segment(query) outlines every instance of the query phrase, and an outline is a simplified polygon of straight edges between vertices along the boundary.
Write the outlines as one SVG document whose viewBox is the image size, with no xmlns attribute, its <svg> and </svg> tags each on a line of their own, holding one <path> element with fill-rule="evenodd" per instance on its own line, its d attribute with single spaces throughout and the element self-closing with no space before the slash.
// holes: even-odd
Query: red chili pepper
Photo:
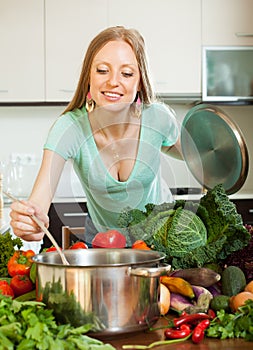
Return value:
<svg viewBox="0 0 253 350">
<path fill-rule="evenodd" d="M 188 313 L 184 310 L 183 310 L 180 315 L 180 317 L 188 315 Z"/>
<path fill-rule="evenodd" d="M 9 260 L 7 264 L 8 272 L 11 277 L 15 276 L 16 275 L 28 275 L 28 277 L 30 273 L 30 269 L 33 263 L 32 259 L 31 259 L 35 254 L 33 250 L 29 250 L 25 251 L 21 250 L 16 250 L 13 255 Z"/>
<path fill-rule="evenodd" d="M 175 328 L 169 328 L 165 329 L 164 334 L 167 340 L 168 339 L 179 339 L 187 337 L 191 332 L 191 330 L 189 326 L 185 324 L 182 324 L 179 329 Z"/>
<path fill-rule="evenodd" d="M 207 319 L 202 321 L 194 328 L 192 336 L 192 340 L 195 344 L 199 343 L 204 339 L 205 331 L 209 326 L 210 325 L 210 321 L 211 320 Z"/>
<path fill-rule="evenodd" d="M 175 327 L 179 327 L 183 324 L 194 324 L 202 320 L 209 319 L 209 315 L 208 315 L 205 313 L 196 313 L 194 314 L 188 314 L 181 316 L 178 318 L 173 319 L 173 326 Z"/>
<path fill-rule="evenodd" d="M 216 316 L 216 314 L 214 310 L 210 309 L 208 309 L 208 312 L 207 312 L 211 320 L 215 318 Z"/>
</svg>

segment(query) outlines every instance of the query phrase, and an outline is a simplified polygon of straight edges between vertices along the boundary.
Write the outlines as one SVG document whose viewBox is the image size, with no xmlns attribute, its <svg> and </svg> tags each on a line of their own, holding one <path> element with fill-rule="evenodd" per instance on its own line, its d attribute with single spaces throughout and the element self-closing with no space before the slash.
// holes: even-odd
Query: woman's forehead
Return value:
<svg viewBox="0 0 253 350">
<path fill-rule="evenodd" d="M 137 63 L 137 59 L 133 50 L 131 46 L 126 42 L 122 40 L 113 41 L 110 41 L 103 46 L 97 53 L 94 58 L 93 63 L 98 62 L 107 62 L 113 61 L 122 62 L 122 63 L 131 65 L 132 64 L 136 65 Z"/>
</svg>

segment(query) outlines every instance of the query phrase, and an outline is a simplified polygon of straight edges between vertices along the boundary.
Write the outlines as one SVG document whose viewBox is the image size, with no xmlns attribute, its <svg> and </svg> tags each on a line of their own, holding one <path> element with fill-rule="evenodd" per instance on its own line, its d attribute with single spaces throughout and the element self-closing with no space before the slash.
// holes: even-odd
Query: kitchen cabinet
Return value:
<svg viewBox="0 0 253 350">
<path fill-rule="evenodd" d="M 0 0 L 0 40 L 1 44 L 0 71 L 0 102 L 8 102 L 43 101 L 44 99 L 44 4 L 44 0 L 7 0 Z"/>
<path fill-rule="evenodd" d="M 121 25 L 138 29 L 144 37 L 146 44 L 151 72 L 156 92 L 168 94 L 200 93 L 201 89 L 201 78 L 200 74 L 201 60 L 201 4 L 200 0 L 150 0 L 147 5 L 146 0 L 128 0 L 126 5 L 126 0 L 108 0 L 108 26 Z"/>
<path fill-rule="evenodd" d="M 59 245 L 62 246 L 62 226 L 81 227 L 85 225 L 85 218 L 87 215 L 87 208 L 85 202 L 73 202 L 67 203 L 61 202 L 63 203 L 52 203 L 50 207 L 48 215 L 49 215 L 50 224 L 48 229 L 52 234 L 56 240 Z M 44 237 L 44 242 L 42 248 L 46 248 L 52 245 L 51 241 L 46 237 Z"/>
<path fill-rule="evenodd" d="M 202 0 L 202 41 L 203 45 L 232 45 L 253 45 L 253 0 Z"/>
<path fill-rule="evenodd" d="M 200 93 L 201 35 L 200 19 L 201 15 L 200 6 L 200 0 L 180 0 L 176 2 L 171 0 L 150 0 L 148 7 L 145 0 L 134 1 L 130 0 L 126 4 L 125 0 L 96 0 L 92 2 L 80 0 L 69 1 L 65 0 L 46 0 L 46 20 L 45 24 L 46 34 L 46 101 L 69 101 L 73 94 L 78 80 L 84 55 L 89 42 L 98 32 L 108 26 L 123 25 L 136 28 L 142 33 L 146 40 L 147 49 L 156 91 L 160 93 Z M 152 18 L 152 25 L 149 24 Z"/>
<path fill-rule="evenodd" d="M 99 32 L 107 26 L 107 0 L 95 0 L 91 1 L 85 0 L 45 0 L 45 36 L 46 94 L 45 98 L 47 102 L 58 101 L 68 101 L 71 99 L 80 75 L 82 62 L 88 45 L 92 38 Z"/>
</svg>

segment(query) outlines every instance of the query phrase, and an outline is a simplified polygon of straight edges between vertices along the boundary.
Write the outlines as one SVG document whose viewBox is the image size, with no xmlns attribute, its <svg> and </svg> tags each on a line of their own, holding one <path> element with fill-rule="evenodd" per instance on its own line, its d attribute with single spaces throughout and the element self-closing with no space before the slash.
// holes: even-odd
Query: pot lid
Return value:
<svg viewBox="0 0 253 350">
<path fill-rule="evenodd" d="M 192 174 L 199 183 L 206 189 L 211 189 L 218 184 L 222 184 L 227 194 L 232 194 L 238 191 L 243 185 L 247 177 L 249 160 L 247 147 L 241 131 L 237 125 L 220 109 L 215 106 L 206 104 L 201 104 L 190 109 L 183 120 L 181 132 L 181 142 L 182 152 L 187 165 Z"/>
</svg>

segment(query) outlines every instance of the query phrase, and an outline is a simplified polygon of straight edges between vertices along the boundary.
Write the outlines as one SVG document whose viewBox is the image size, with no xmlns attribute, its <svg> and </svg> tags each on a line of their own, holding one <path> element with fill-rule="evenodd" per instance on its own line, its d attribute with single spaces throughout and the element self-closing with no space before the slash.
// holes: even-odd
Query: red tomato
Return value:
<svg viewBox="0 0 253 350">
<path fill-rule="evenodd" d="M 150 246 L 149 248 L 148 245 L 142 240 L 138 240 L 134 242 L 132 246 L 132 249 L 138 249 L 147 250 L 151 250 Z"/>
<path fill-rule="evenodd" d="M 126 244 L 126 237 L 118 231 L 116 230 L 109 230 L 105 232 L 100 232 L 96 234 L 96 235 L 92 241 L 92 247 L 95 248 L 125 248 Z"/>
<path fill-rule="evenodd" d="M 12 296 L 10 297 L 14 298 L 14 292 L 13 290 L 7 281 L 3 280 L 1 280 L 0 283 L 0 294 L 7 296 Z"/>
<path fill-rule="evenodd" d="M 45 250 L 47 252 L 56 251 L 56 247 L 54 246 L 52 246 L 48 248 Z"/>
<path fill-rule="evenodd" d="M 15 297 L 19 296 L 29 292 L 34 289 L 34 286 L 32 282 L 28 276 L 26 275 L 15 275 L 11 280 L 10 285 L 14 292 Z"/>
<path fill-rule="evenodd" d="M 71 246 L 70 245 L 70 249 L 88 249 L 88 246 L 83 242 L 79 241 L 75 243 Z"/>
</svg>

